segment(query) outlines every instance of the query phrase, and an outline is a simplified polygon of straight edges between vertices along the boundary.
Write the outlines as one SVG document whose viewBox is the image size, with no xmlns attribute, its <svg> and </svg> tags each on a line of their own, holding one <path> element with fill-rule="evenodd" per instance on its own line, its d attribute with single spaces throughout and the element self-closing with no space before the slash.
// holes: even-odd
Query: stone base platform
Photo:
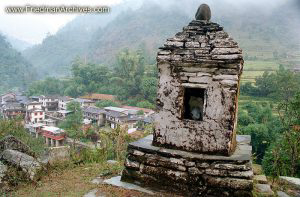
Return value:
<svg viewBox="0 0 300 197">
<path fill-rule="evenodd" d="M 229 156 L 208 155 L 177 150 L 168 149 L 152 146 L 152 140 L 153 136 L 151 135 L 137 141 L 129 144 L 128 149 L 128 154 L 125 163 L 125 168 L 122 173 L 121 181 L 138 184 L 145 187 L 149 187 L 154 190 L 163 190 L 176 193 L 180 195 L 189 196 L 236 196 L 240 197 L 247 196 L 252 196 L 253 182 L 253 176 L 251 156 L 252 149 L 250 145 L 251 137 L 243 135 L 237 136 L 237 148 L 233 155 Z"/>
</svg>

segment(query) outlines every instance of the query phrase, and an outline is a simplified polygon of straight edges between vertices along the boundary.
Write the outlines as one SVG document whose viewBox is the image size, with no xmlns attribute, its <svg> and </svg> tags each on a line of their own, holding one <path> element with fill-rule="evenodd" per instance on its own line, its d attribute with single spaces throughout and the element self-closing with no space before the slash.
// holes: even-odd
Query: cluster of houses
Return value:
<svg viewBox="0 0 300 197">
<path fill-rule="evenodd" d="M 28 97 L 21 93 L 16 93 L 10 92 L 0 96 L 0 114 L 2 119 L 12 119 L 20 117 L 24 120 L 24 124 L 26 129 L 32 136 L 36 137 L 40 136 L 44 138 L 46 144 L 50 147 L 64 146 L 67 137 L 64 130 L 57 127 L 60 122 L 64 121 L 67 116 L 74 112 L 66 110 L 69 102 L 78 102 L 82 108 L 84 120 L 82 124 L 85 126 L 96 125 L 100 127 L 108 126 L 113 129 L 118 127 L 126 129 L 129 133 L 133 133 L 139 129 L 140 125 L 151 124 L 154 118 L 154 110 L 129 106 L 115 107 L 109 107 L 99 108 L 95 106 L 95 102 L 105 100 L 116 101 L 116 96 L 104 94 L 91 94 L 78 98 L 73 98 L 65 96 L 43 96 L 45 95 Z"/>
</svg>

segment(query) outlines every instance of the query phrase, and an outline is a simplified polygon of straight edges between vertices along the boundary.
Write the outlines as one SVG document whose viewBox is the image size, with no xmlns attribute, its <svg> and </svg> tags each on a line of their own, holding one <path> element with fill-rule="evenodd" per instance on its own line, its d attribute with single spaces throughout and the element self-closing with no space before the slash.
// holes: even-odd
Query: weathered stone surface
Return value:
<svg viewBox="0 0 300 197">
<path fill-rule="evenodd" d="M 232 54 L 230 55 L 212 55 L 212 59 L 215 60 L 240 60 L 244 57 L 240 54 Z"/>
<path fill-rule="evenodd" d="M 229 170 L 234 170 L 245 171 L 252 170 L 250 161 L 249 163 L 248 163 L 244 165 L 228 164 L 216 164 L 212 165 L 212 168 L 218 169 Z"/>
<path fill-rule="evenodd" d="M 268 183 L 267 179 L 265 175 L 255 175 L 253 180 L 260 184 L 267 184 Z"/>
<path fill-rule="evenodd" d="M 16 150 L 20 152 L 25 153 L 32 156 L 35 156 L 33 152 L 30 150 L 29 146 L 28 146 L 21 141 L 14 137 L 15 136 L 9 135 L 0 140 L 0 153 L 5 150 L 7 149 Z"/>
<path fill-rule="evenodd" d="M 284 176 L 280 176 L 279 179 L 281 181 L 288 184 L 289 185 L 298 189 L 300 189 L 300 180 L 299 178 L 291 177 Z"/>
<path fill-rule="evenodd" d="M 140 163 L 139 162 L 131 161 L 128 159 L 125 160 L 125 165 L 124 163 L 125 167 L 137 170 L 139 170 L 140 166 Z"/>
<path fill-rule="evenodd" d="M 2 183 L 2 179 L 5 177 L 7 170 L 7 166 L 5 165 L 0 161 L 0 185 Z"/>
<path fill-rule="evenodd" d="M 255 184 L 255 189 L 257 193 L 259 193 L 260 196 L 274 196 L 274 193 L 271 188 L 270 185 L 266 184 Z"/>
<path fill-rule="evenodd" d="M 210 169 L 206 169 L 205 173 L 209 175 L 211 175 L 223 177 L 234 177 L 239 178 L 252 179 L 253 177 L 253 171 L 230 171 L 224 170 Z"/>
<path fill-rule="evenodd" d="M 139 186 L 129 183 L 128 183 L 121 181 L 121 177 L 119 176 L 116 177 L 113 177 L 109 179 L 105 180 L 104 179 L 104 183 L 115 186 L 121 187 L 127 189 L 134 190 L 146 193 L 152 195 L 156 194 L 154 192 L 147 189 L 145 189 Z"/>
<path fill-rule="evenodd" d="M 204 173 L 206 171 L 202 170 L 199 170 L 199 169 L 195 167 L 192 167 L 188 169 L 189 174 L 194 175 L 200 175 Z"/>
<path fill-rule="evenodd" d="M 251 180 L 240 179 L 232 178 L 224 178 L 209 176 L 205 176 L 206 183 L 210 186 L 212 187 L 223 188 L 229 188 L 237 190 L 247 190 L 251 191 L 253 188 L 253 181 Z"/>
<path fill-rule="evenodd" d="M 167 47 L 183 47 L 184 46 L 184 42 L 176 41 L 167 41 L 164 45 Z"/>
<path fill-rule="evenodd" d="M 237 75 L 214 75 L 213 78 L 213 80 L 229 80 L 238 81 L 238 79 L 239 79 Z"/>
<path fill-rule="evenodd" d="M 23 171 L 28 174 L 29 178 L 32 180 L 36 180 L 40 178 L 39 176 L 41 175 L 39 173 L 42 169 L 42 167 L 38 161 L 34 158 L 33 157 L 21 152 L 15 150 L 7 149 L 1 153 L 0 158 L 13 165 L 20 167 L 22 170 Z"/>
<path fill-rule="evenodd" d="M 206 161 L 239 161 L 250 161 L 251 159 L 252 149 L 250 144 L 239 144 L 238 137 L 237 140 L 237 148 L 235 152 L 230 156 L 210 155 L 206 154 L 202 154 L 184 151 L 164 148 L 159 147 L 155 146 L 152 145 L 152 139 L 154 137 L 151 135 L 134 142 L 131 143 L 127 146 L 130 148 L 148 153 L 153 154 L 162 155 L 168 157 L 182 158 L 185 159 L 197 161 L 198 159 L 200 164 L 201 163 L 205 160 Z M 199 167 L 198 165 L 197 163 L 197 167 Z"/>
<path fill-rule="evenodd" d="M 198 42 L 186 42 L 185 45 L 185 47 L 190 48 L 199 48 L 200 47 L 200 43 Z"/>
<path fill-rule="evenodd" d="M 277 191 L 277 196 L 280 197 L 291 197 L 289 195 L 284 192 L 280 191 Z"/>
<path fill-rule="evenodd" d="M 141 163 L 138 169 L 136 164 L 133 168 L 129 166 L 125 160 L 125 168 L 122 174 L 122 180 L 130 182 L 138 182 L 142 185 L 150 186 L 155 188 L 175 192 L 184 195 L 188 192 L 190 196 L 196 196 L 200 193 L 208 195 L 221 196 L 224 194 L 231 196 L 239 196 L 238 193 L 248 197 L 254 182 L 250 180 L 253 174 L 251 166 L 251 149 L 249 136 L 237 136 L 238 143 L 238 147 L 234 154 L 230 156 L 224 156 L 206 155 L 202 154 L 156 147 L 151 145 L 152 139 L 151 135 L 145 138 L 129 144 L 128 149 L 129 149 L 127 159 L 133 162 Z M 135 151 L 139 151 L 139 155 L 133 155 Z"/>
<path fill-rule="evenodd" d="M 239 48 L 214 48 L 211 53 L 211 54 L 216 55 L 220 55 L 235 54 L 241 54 L 242 52 L 243 51 Z"/>
<path fill-rule="evenodd" d="M 202 78 L 198 77 L 190 77 L 189 80 L 189 82 L 194 83 L 207 83 L 205 84 L 211 83 L 212 79 L 211 77 L 200 77 Z"/>
<path fill-rule="evenodd" d="M 215 23 L 194 20 L 188 26 L 167 41 L 158 53 L 157 59 L 158 61 L 159 79 L 157 95 L 157 114 L 155 121 L 154 137 L 148 137 L 129 144 L 129 151 L 122 176 L 122 180 L 133 182 L 137 181 L 143 185 L 152 186 L 156 188 L 172 191 L 191 196 L 250 196 L 253 188 L 253 172 L 251 166 L 251 149 L 249 137 L 241 136 L 236 138 L 236 132 L 238 86 L 243 67 L 242 51 L 234 40 L 228 36 L 221 26 Z M 137 150 L 140 154 L 133 154 Z"/>
</svg>

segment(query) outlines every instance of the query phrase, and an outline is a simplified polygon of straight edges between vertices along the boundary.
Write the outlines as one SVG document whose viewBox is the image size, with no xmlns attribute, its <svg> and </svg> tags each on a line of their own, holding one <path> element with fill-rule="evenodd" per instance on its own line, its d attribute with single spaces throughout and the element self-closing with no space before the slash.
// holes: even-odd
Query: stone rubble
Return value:
<svg viewBox="0 0 300 197">
<path fill-rule="evenodd" d="M 0 185 L 2 183 L 2 179 L 5 177 L 7 170 L 7 166 L 5 165 L 0 161 Z"/>
<path fill-rule="evenodd" d="M 26 173 L 27 173 L 29 178 L 34 181 L 39 179 L 40 175 L 39 173 L 43 168 L 39 162 L 34 158 L 31 156 L 21 152 L 15 150 L 7 149 L 0 154 L 0 159 L 14 166 L 19 167 Z"/>
<path fill-rule="evenodd" d="M 29 146 L 28 146 L 21 141 L 14 137 L 15 136 L 9 135 L 0 140 L 0 153 L 5 150 L 7 149 L 16 150 L 29 155 L 34 156 L 35 156 L 33 152 L 30 150 Z"/>
</svg>

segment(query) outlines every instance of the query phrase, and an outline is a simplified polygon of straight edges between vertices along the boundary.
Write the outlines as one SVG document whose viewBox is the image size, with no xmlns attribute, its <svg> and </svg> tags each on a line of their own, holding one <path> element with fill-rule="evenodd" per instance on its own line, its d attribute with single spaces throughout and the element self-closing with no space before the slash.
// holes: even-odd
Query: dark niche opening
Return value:
<svg viewBox="0 0 300 197">
<path fill-rule="evenodd" d="M 201 121 L 203 120 L 204 104 L 205 89 L 199 88 L 185 88 L 184 95 L 184 119 L 194 120 Z"/>
</svg>

